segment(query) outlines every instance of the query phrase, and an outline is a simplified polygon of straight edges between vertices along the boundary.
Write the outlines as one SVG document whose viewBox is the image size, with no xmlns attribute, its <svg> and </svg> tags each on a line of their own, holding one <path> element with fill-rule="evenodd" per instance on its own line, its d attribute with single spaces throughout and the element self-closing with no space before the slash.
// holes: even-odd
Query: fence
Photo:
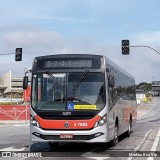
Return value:
<svg viewBox="0 0 160 160">
<path fill-rule="evenodd" d="M 0 105 L 0 120 L 29 120 L 30 115 L 29 106 L 30 105 Z"/>
</svg>

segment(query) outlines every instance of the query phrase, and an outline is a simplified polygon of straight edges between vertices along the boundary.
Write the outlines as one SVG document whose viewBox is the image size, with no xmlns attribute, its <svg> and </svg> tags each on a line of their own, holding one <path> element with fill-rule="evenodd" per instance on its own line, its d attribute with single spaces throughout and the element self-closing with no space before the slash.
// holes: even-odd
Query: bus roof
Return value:
<svg viewBox="0 0 160 160">
<path fill-rule="evenodd" d="M 54 55 L 48 55 L 35 57 L 35 59 L 51 58 L 71 58 L 76 57 L 80 58 L 85 57 L 83 58 L 96 57 L 101 57 L 102 59 L 103 55 L 99 55 L 89 54 L 56 54 Z"/>
</svg>

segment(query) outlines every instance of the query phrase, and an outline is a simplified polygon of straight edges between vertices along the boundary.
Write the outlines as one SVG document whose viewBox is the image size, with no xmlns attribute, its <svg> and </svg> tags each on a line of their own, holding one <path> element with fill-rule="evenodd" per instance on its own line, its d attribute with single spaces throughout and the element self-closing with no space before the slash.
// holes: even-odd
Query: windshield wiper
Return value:
<svg viewBox="0 0 160 160">
<path fill-rule="evenodd" d="M 59 86 L 65 86 L 65 80 L 63 83 L 57 80 L 56 77 L 54 77 L 52 73 L 50 71 L 46 71 L 46 75 L 47 73 L 54 81 L 58 83 Z"/>
<path fill-rule="evenodd" d="M 77 82 L 74 86 L 73 90 L 78 90 L 76 89 L 80 86 L 81 82 L 83 82 L 87 75 L 89 71 L 90 70 L 86 70 L 81 77 L 79 82 Z"/>
<path fill-rule="evenodd" d="M 46 71 L 46 75 L 47 74 L 54 79 L 56 78 L 51 74 L 51 72 L 50 71 Z"/>
</svg>

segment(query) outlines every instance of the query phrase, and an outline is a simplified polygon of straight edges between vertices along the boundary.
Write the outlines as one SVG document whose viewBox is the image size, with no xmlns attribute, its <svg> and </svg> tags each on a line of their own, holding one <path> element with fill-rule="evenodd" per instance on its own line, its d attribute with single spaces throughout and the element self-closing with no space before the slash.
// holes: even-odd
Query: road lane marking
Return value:
<svg viewBox="0 0 160 160">
<path fill-rule="evenodd" d="M 134 151 L 138 151 L 138 150 L 143 144 L 147 138 L 149 134 L 152 130 L 151 128 L 146 134 L 142 141 L 140 143 L 134 150 Z"/>
<path fill-rule="evenodd" d="M 137 115 L 137 119 L 138 118 L 144 115 L 153 110 L 153 112 L 155 108 L 157 108 L 156 104 L 160 102 L 160 101 L 154 100 L 153 101 L 153 105 L 155 106 L 150 107 L 150 109 L 146 112 L 139 115 Z M 159 106 L 158 108 L 158 112 L 160 110 Z M 155 112 L 151 115 L 151 116 L 155 114 Z"/>
<path fill-rule="evenodd" d="M 160 139 L 160 128 L 158 132 L 158 133 L 152 146 L 151 151 L 156 151 L 157 146 Z M 148 157 L 148 159 L 146 160 L 153 160 L 153 157 Z"/>
<path fill-rule="evenodd" d="M 152 110 L 153 110 L 152 106 L 149 110 L 144 113 L 143 113 L 139 115 L 137 115 L 137 119 L 138 118 L 146 114 Z"/>
<path fill-rule="evenodd" d="M 133 152 L 138 151 L 138 150 L 143 144 L 147 138 L 150 133 L 153 129 L 150 129 L 145 135 L 145 137 L 143 139 L 139 144 L 134 150 Z M 129 157 L 127 160 L 132 160 L 133 157 Z"/>
<path fill-rule="evenodd" d="M 11 147 L 0 149 L 0 151 L 24 151 L 25 150 L 25 146 L 24 148 L 20 148 L 18 149 L 13 147 L 15 146 L 13 146 Z"/>
<path fill-rule="evenodd" d="M 157 114 L 157 113 L 160 109 L 159 107 L 157 111 L 156 109 L 156 112 L 153 113 L 146 117 L 145 118 L 145 114 L 146 116 L 148 112 L 147 112 L 143 114 L 141 119 L 138 119 L 140 116 L 141 118 L 141 115 L 137 116 L 137 121 L 138 123 L 138 121 L 142 121 L 148 118 L 150 118 Z M 154 110 L 153 109 L 153 111 L 154 111 Z M 144 115 L 144 118 L 143 116 Z"/>
</svg>

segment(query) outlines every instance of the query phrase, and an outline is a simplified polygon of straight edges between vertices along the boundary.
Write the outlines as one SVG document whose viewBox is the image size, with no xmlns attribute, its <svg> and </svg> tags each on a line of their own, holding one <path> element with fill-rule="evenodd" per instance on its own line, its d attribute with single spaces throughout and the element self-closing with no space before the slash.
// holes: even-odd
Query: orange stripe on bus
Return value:
<svg viewBox="0 0 160 160">
<path fill-rule="evenodd" d="M 87 120 L 47 120 L 43 119 L 37 115 L 34 118 L 36 119 L 40 126 L 44 129 L 68 129 L 68 130 L 71 129 L 89 129 L 93 128 L 96 122 L 97 121 L 101 118 L 99 117 L 101 116 L 97 115 L 91 119 Z M 69 124 L 67 128 L 65 128 L 64 124 L 66 123 L 64 122 L 68 122 L 68 124 Z"/>
</svg>

